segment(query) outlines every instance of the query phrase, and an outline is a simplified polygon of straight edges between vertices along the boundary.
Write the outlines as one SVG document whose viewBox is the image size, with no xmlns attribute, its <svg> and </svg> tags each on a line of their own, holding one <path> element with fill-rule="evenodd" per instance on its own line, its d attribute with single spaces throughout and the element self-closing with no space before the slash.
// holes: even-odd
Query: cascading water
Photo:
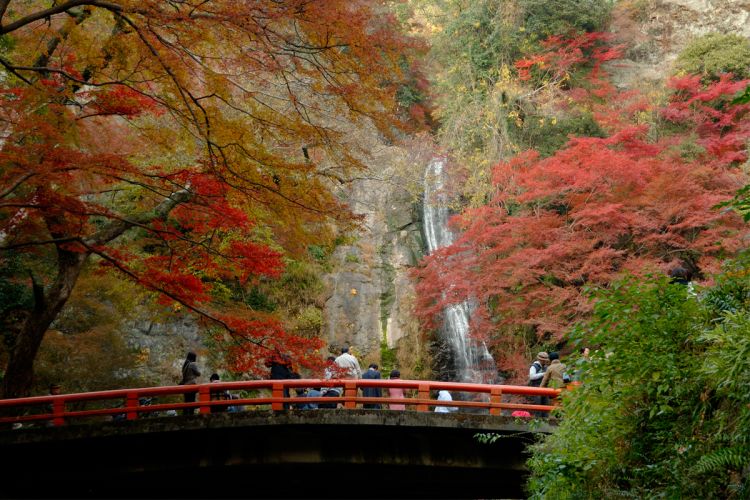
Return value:
<svg viewBox="0 0 750 500">
<path fill-rule="evenodd" d="M 469 338 L 469 327 L 470 307 L 468 302 L 448 306 L 444 311 L 445 317 L 444 330 L 447 342 L 451 349 L 454 360 L 457 381 L 481 383 L 493 382 L 495 377 L 495 363 L 484 342 L 478 342 Z M 429 255 L 437 249 L 453 244 L 454 236 L 448 227 L 449 212 L 443 188 L 445 180 L 444 169 L 446 161 L 443 157 L 432 158 L 427 167 L 424 178 L 424 227 Z"/>
</svg>

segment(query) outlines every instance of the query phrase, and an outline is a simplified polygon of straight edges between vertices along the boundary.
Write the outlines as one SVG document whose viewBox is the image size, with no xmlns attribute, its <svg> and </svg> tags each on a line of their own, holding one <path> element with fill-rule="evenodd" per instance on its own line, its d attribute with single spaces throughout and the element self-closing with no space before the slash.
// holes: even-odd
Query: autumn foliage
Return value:
<svg viewBox="0 0 750 500">
<path fill-rule="evenodd" d="M 333 186 L 348 182 L 354 172 L 363 168 L 362 153 L 346 142 L 346 131 L 361 124 L 376 127 L 386 136 L 402 124 L 394 120 L 395 92 L 402 79 L 400 68 L 409 41 L 397 34 L 393 21 L 375 1 L 190 1 L 141 0 L 24 2 L 0 1 L 0 232 L 0 262 L 13 256 L 27 268 L 15 278 L 34 290 L 34 309 L 11 341 L 10 358 L 4 383 L 6 397 L 29 392 L 32 363 L 47 328 L 59 314 L 85 265 L 95 264 L 104 272 L 111 271 L 159 294 L 165 303 L 182 305 L 208 324 L 221 327 L 235 370 L 260 373 L 264 353 L 283 350 L 312 363 L 319 340 L 288 334 L 277 317 L 228 303 L 217 292 L 225 281 L 245 286 L 258 279 L 279 277 L 286 253 L 302 258 L 310 243 L 324 244 L 334 236 L 334 223 L 349 228 L 358 220 L 334 194 Z"/>
<path fill-rule="evenodd" d="M 621 274 L 664 273 L 678 263 L 688 268 L 699 281 L 718 269 L 720 261 L 741 249 L 747 231 L 735 213 L 714 208 L 748 181 L 740 165 L 747 160 L 746 144 L 750 134 L 747 104 L 731 105 L 732 97 L 749 84 L 724 75 L 720 81 L 704 86 L 697 75 L 669 80 L 668 103 L 657 106 L 635 93 L 616 92 L 602 73 L 599 62 L 610 59 L 616 53 L 604 48 L 589 49 L 593 69 L 578 87 L 562 88 L 564 99 L 557 105 L 586 107 L 606 132 L 608 137 L 574 137 L 554 155 L 544 158 L 530 150 L 496 166 L 493 171 L 493 196 L 485 206 L 463 212 L 452 220 L 460 236 L 454 244 L 425 258 L 418 275 L 418 313 L 428 328 L 437 326 L 444 306 L 470 299 L 476 306 L 471 325 L 473 333 L 489 342 L 501 368 L 521 375 L 528 364 L 528 348 L 522 338 L 530 333 L 541 343 L 557 344 L 571 324 L 590 313 L 590 305 L 581 294 L 585 287 L 605 286 Z M 557 37 L 547 42 L 548 52 L 517 63 L 522 76 L 527 78 L 557 60 L 567 70 L 589 59 L 582 57 L 591 46 L 576 39 L 567 47 Z M 561 72 L 555 69 L 549 78 L 563 78 Z"/>
</svg>

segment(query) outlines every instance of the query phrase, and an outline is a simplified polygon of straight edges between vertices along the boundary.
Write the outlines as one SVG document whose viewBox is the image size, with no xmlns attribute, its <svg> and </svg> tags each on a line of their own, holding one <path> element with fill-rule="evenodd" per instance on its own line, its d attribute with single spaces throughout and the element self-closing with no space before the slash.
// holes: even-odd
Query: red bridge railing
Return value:
<svg viewBox="0 0 750 500">
<path fill-rule="evenodd" d="M 501 415 L 504 410 L 519 410 L 547 412 L 555 408 L 560 389 L 523 386 L 478 384 L 411 380 L 348 380 L 297 379 L 293 380 L 264 380 L 208 383 L 203 384 L 127 389 L 0 400 L 0 424 L 44 421 L 56 426 L 64 425 L 67 421 L 86 418 L 124 416 L 127 420 L 171 410 L 195 408 L 202 414 L 211 413 L 212 408 L 239 406 L 269 407 L 273 410 L 282 410 L 290 405 L 310 403 L 325 404 L 337 403 L 340 408 L 354 409 L 363 404 L 381 404 L 387 410 L 389 404 L 404 404 L 409 411 L 428 412 L 434 406 L 469 408 L 479 411 L 487 410 L 490 415 Z M 413 392 L 413 397 L 399 398 L 387 397 L 365 397 L 359 394 L 362 388 L 399 388 Z M 311 397 L 294 395 L 294 389 L 321 388 L 338 387 L 344 389 L 341 397 Z M 188 393 L 196 394 L 196 402 L 174 402 L 159 404 L 142 404 L 141 398 L 178 397 Z M 554 404 L 542 405 L 504 401 L 504 396 L 548 396 Z M 220 391 L 240 391 L 245 394 L 238 399 L 212 400 L 212 394 Z M 453 395 L 454 401 L 443 401 L 431 398 L 431 392 L 448 389 Z M 79 409 L 90 402 L 102 407 L 92 409 Z M 464 393 L 464 398 L 457 398 L 458 393 Z M 285 397 L 285 388 L 291 394 Z"/>
</svg>

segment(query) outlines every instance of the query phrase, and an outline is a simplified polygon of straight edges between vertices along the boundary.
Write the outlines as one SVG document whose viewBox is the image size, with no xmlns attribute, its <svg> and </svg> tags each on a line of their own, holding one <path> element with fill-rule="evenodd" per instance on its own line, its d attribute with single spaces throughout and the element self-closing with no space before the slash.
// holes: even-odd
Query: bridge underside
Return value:
<svg viewBox="0 0 750 500">
<path fill-rule="evenodd" d="M 134 421 L 0 432 L 0 459 L 3 475 L 0 497 L 130 498 L 137 497 L 167 498 L 289 498 L 462 498 L 524 498 L 523 486 L 526 476 L 524 449 L 534 436 L 527 427 L 507 418 L 467 414 L 451 415 L 428 413 L 360 410 L 296 410 L 273 413 L 266 411 L 184 417 L 146 418 Z M 482 444 L 474 437 L 477 432 L 496 432 L 505 436 L 492 444 Z"/>
</svg>

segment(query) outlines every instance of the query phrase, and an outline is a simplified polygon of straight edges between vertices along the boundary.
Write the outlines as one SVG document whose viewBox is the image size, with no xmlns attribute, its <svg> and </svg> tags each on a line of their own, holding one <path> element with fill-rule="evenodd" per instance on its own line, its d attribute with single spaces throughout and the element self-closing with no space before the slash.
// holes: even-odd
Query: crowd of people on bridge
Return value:
<svg viewBox="0 0 750 500">
<path fill-rule="evenodd" d="M 563 388 L 578 379 L 581 370 L 577 370 L 570 375 L 558 352 L 543 352 L 538 353 L 529 370 L 528 385 L 534 387 Z M 338 357 L 329 356 L 326 361 L 323 379 L 328 380 L 341 380 L 352 379 L 379 380 L 383 378 L 377 363 L 371 363 L 363 372 L 358 360 L 350 351 L 349 347 L 343 346 Z M 269 370 L 269 378 L 273 380 L 290 380 L 302 378 L 294 369 L 292 358 L 285 354 L 277 354 L 266 361 L 266 366 Z M 341 398 L 344 394 L 344 388 L 340 386 L 295 388 L 296 398 Z M 406 399 L 405 388 L 362 387 L 362 396 L 369 398 L 382 398 L 385 390 L 389 399 Z M 328 402 L 311 401 L 305 402 L 284 403 L 284 409 L 326 409 L 343 407 L 342 403 L 335 401 Z M 183 365 L 183 379 L 181 383 L 196 383 L 196 377 L 200 375 L 195 364 L 195 354 L 190 352 Z M 548 417 L 548 411 L 537 410 L 531 413 L 523 410 L 518 410 L 510 415 L 524 417 Z M 229 400 L 237 397 L 226 391 L 211 391 L 211 400 Z M 538 405 L 550 405 L 550 398 L 546 396 L 530 396 L 527 402 Z M 438 413 L 450 413 L 460 410 L 456 405 L 437 405 L 433 410 Z M 437 401 L 452 401 L 453 397 L 448 390 L 439 390 L 436 395 Z M 385 406 L 379 402 L 366 402 L 361 406 L 366 409 L 381 409 Z M 236 406 L 212 406 L 212 412 L 229 411 L 237 411 Z M 405 410 L 407 405 L 402 403 L 389 402 L 387 408 L 393 410 Z M 389 380 L 400 380 L 400 371 L 395 369 L 389 373 Z M 588 360 L 589 348 L 581 348 L 581 361 Z M 185 402 L 195 401 L 195 393 L 185 396 Z M 290 397 L 289 387 L 284 387 L 284 398 Z M 219 375 L 213 374 L 210 381 L 219 381 Z M 186 413 L 192 413 L 195 409 L 190 409 Z"/>
<path fill-rule="evenodd" d="M 569 375 L 567 367 L 560 359 L 559 352 L 539 352 L 529 368 L 528 385 L 534 387 L 564 388 L 571 383 L 578 383 L 581 371 L 580 366 Z M 370 363 L 366 370 L 362 371 L 358 359 L 350 351 L 349 347 L 343 346 L 338 356 L 328 356 L 324 370 L 324 380 L 345 380 L 350 379 L 379 380 L 383 378 L 377 363 Z M 308 402 L 283 402 L 284 409 L 296 409 L 311 410 L 344 407 L 343 403 L 334 399 L 330 402 L 320 402 L 319 398 L 340 398 L 345 394 L 342 386 L 296 387 L 296 398 L 316 398 Z M 363 398 L 381 398 L 385 396 L 391 401 L 387 402 L 368 401 L 362 404 L 363 409 L 375 409 L 406 410 L 408 402 L 400 403 L 393 400 L 406 400 L 409 389 L 394 387 L 368 387 L 360 388 Z M 300 375 L 294 368 L 293 361 L 289 355 L 279 353 L 266 361 L 270 380 L 286 380 L 301 379 Z M 180 385 L 195 385 L 200 383 L 201 374 L 196 353 L 190 351 L 182 363 Z M 451 413 L 459 411 L 459 407 L 446 403 L 454 400 L 448 390 L 439 390 L 434 397 L 445 404 L 434 405 L 434 413 Z M 210 401 L 231 401 L 241 398 L 224 389 L 210 390 Z M 238 412 L 246 408 L 239 404 L 211 405 L 210 413 Z M 530 412 L 523 410 L 516 410 L 510 414 L 517 417 L 548 417 L 548 411 L 537 410 Z M 538 405 L 550 405 L 549 396 L 529 396 L 528 403 Z M 187 392 L 183 395 L 185 403 L 196 403 L 198 392 Z M 589 348 L 583 347 L 577 362 L 582 363 L 589 361 Z M 400 380 L 400 370 L 394 369 L 387 375 L 390 380 Z M 212 373 L 209 378 L 210 383 L 222 382 L 219 373 Z M 54 383 L 50 388 L 50 395 L 60 394 L 60 386 Z M 182 409 L 183 415 L 194 415 L 197 407 Z M 289 387 L 284 387 L 284 398 L 290 398 Z M 154 404 L 147 398 L 142 398 L 141 405 Z M 112 420 L 125 419 L 125 414 L 113 416 Z M 177 415 L 176 410 L 168 410 L 167 415 Z"/>
<path fill-rule="evenodd" d="M 573 372 L 572 376 L 568 374 L 566 365 L 562 363 L 558 352 L 543 352 L 538 353 L 529 370 L 528 385 L 534 387 L 563 388 L 579 379 L 580 369 Z M 370 363 L 366 371 L 362 371 L 358 359 L 350 351 L 349 346 L 343 346 L 338 357 L 329 356 L 326 361 L 323 379 L 328 380 L 362 379 L 369 380 L 382 380 L 382 375 L 377 363 Z M 290 380 L 302 378 L 294 368 L 293 361 L 288 354 L 277 354 L 266 361 L 270 380 Z M 296 398 L 341 398 L 344 393 L 344 388 L 340 386 L 295 388 Z M 201 375 L 195 352 L 189 352 L 183 363 L 180 385 L 197 384 Z M 405 389 L 396 387 L 387 388 L 375 387 L 362 387 L 362 396 L 370 398 L 382 398 L 385 390 L 389 399 L 406 399 Z M 284 403 L 284 409 L 327 409 L 343 407 L 342 403 L 335 401 L 324 403 L 317 401 Z M 209 397 L 213 401 L 228 401 L 239 397 L 225 390 L 212 390 Z M 239 405 L 211 405 L 211 413 L 243 411 L 243 407 Z M 538 410 L 531 413 L 523 410 L 517 410 L 510 415 L 521 417 L 547 417 L 549 412 Z M 533 396 L 528 398 L 529 403 L 539 405 L 550 405 L 549 396 Z M 437 405 L 433 410 L 438 413 L 450 413 L 460 410 L 454 405 Z M 439 390 L 436 395 L 438 401 L 452 401 L 453 397 L 448 390 Z M 367 402 L 361 406 L 366 409 L 382 409 L 384 405 L 379 402 Z M 403 403 L 389 402 L 387 408 L 393 410 L 405 410 L 407 405 Z M 184 393 L 184 401 L 195 403 L 197 393 Z M 395 369 L 389 372 L 389 380 L 400 380 L 400 371 Z M 580 362 L 588 361 L 589 348 L 582 348 Z M 210 377 L 210 382 L 220 382 L 220 376 L 214 372 Z M 195 413 L 195 408 L 183 409 L 183 414 L 189 415 Z M 289 387 L 284 387 L 284 398 L 290 398 Z"/>
<path fill-rule="evenodd" d="M 371 363 L 366 371 L 362 371 L 358 360 L 350 351 L 349 346 L 343 346 L 338 357 L 331 356 L 327 358 L 324 373 L 324 380 L 353 379 L 360 379 L 381 380 L 382 376 L 377 363 Z M 301 378 L 293 369 L 291 359 L 285 354 L 269 361 L 267 366 L 271 368 L 270 379 L 290 379 Z M 343 395 L 343 387 L 339 386 L 326 387 L 300 388 L 296 390 L 296 396 L 315 398 L 323 397 L 338 398 Z M 293 404 L 285 403 L 284 408 L 291 408 L 302 409 L 337 408 L 341 404 L 337 402 L 326 403 L 310 402 Z M 362 389 L 363 397 L 383 397 L 383 389 L 378 387 L 366 387 Z M 405 399 L 404 388 L 389 388 L 388 397 L 392 399 Z M 362 408 L 371 409 L 382 409 L 382 403 L 365 403 Z M 405 410 L 406 404 L 390 403 L 388 409 L 399 410 Z M 400 379 L 400 371 L 395 369 L 390 372 L 390 379 Z M 289 397 L 286 391 L 284 397 Z"/>
<path fill-rule="evenodd" d="M 327 358 L 324 373 L 324 380 L 366 379 L 373 380 L 381 380 L 382 376 L 377 363 L 371 363 L 366 370 L 362 371 L 358 360 L 350 351 L 349 346 L 343 346 L 338 357 L 331 356 Z M 290 380 L 302 378 L 294 369 L 291 357 L 286 354 L 278 354 L 266 360 L 266 366 L 269 370 L 269 379 L 274 380 Z M 322 398 L 339 398 L 343 396 L 344 388 L 340 386 L 299 388 L 294 391 L 297 397 Z M 198 379 L 201 375 L 197 362 L 197 354 L 189 351 L 182 365 L 182 377 L 178 385 L 199 384 Z M 343 405 L 339 402 L 324 403 L 312 402 L 283 403 L 284 409 L 317 409 L 338 408 Z M 210 400 L 221 401 L 236 399 L 239 397 L 225 390 L 210 391 Z M 361 389 L 363 397 L 383 398 L 383 387 L 365 387 Z M 243 407 L 238 405 L 212 405 L 211 413 L 241 411 Z M 385 389 L 390 400 L 407 398 L 405 389 L 393 387 Z M 437 392 L 437 401 L 453 401 L 449 391 L 442 390 Z M 457 411 L 458 407 L 448 406 L 436 406 L 434 412 L 447 413 Z M 392 410 L 406 410 L 407 404 L 392 402 L 386 406 Z M 184 393 L 184 402 L 195 403 L 198 392 Z M 374 402 L 362 404 L 364 409 L 383 409 L 383 404 Z M 400 370 L 394 369 L 389 372 L 389 379 L 396 380 L 401 379 Z M 216 373 L 212 373 L 209 382 L 220 382 L 220 376 Z M 183 409 L 183 414 L 190 415 L 195 413 L 196 408 Z M 285 399 L 290 397 L 289 388 L 285 387 L 283 392 Z"/>
</svg>

